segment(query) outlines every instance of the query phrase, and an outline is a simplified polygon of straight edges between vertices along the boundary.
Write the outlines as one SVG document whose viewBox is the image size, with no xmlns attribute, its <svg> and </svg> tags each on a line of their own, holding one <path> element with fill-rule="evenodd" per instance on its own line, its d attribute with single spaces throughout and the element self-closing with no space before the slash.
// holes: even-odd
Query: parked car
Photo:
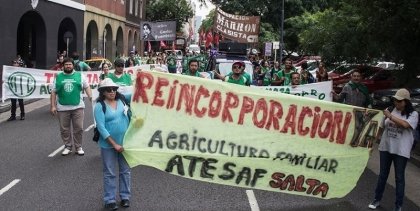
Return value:
<svg viewBox="0 0 420 211">
<path fill-rule="evenodd" d="M 347 82 L 349 82 L 354 69 L 359 69 L 362 74 L 364 79 L 361 82 L 367 86 L 370 92 L 372 92 L 381 89 L 393 88 L 396 80 L 392 70 L 386 70 L 382 68 L 366 65 L 347 65 L 343 67 L 341 66 L 337 68 L 332 72 L 329 72 L 329 77 L 333 82 L 333 88 L 335 92 L 339 93 Z M 348 71 L 343 74 L 338 74 L 345 71 L 346 71 L 348 68 Z"/>
<path fill-rule="evenodd" d="M 372 105 L 373 103 L 372 107 L 376 109 L 382 110 L 388 107 L 393 105 L 392 102 L 392 98 L 398 90 L 400 88 L 393 88 L 391 89 L 386 89 L 378 90 L 372 93 L 371 96 L 373 100 Z M 416 110 L 420 112 L 420 88 L 416 88 L 412 89 L 409 89 L 410 93 L 411 101 L 416 109 Z"/>
<path fill-rule="evenodd" d="M 403 65 L 400 65 L 393 62 L 387 62 L 379 61 L 381 62 L 377 62 L 376 67 L 380 67 L 384 69 L 393 70 L 402 69 L 403 67 Z"/>
<path fill-rule="evenodd" d="M 91 67 L 91 71 L 101 71 L 102 64 L 105 62 L 108 64 L 109 68 L 109 69 L 113 69 L 113 64 L 108 59 L 104 58 L 94 58 L 83 61 L 86 63 Z"/>
</svg>

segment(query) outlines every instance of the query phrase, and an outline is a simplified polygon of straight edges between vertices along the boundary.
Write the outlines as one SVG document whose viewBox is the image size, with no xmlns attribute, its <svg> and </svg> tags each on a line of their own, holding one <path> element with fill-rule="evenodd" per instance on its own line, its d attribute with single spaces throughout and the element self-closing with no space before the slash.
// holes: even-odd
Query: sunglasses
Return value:
<svg viewBox="0 0 420 211">
<path fill-rule="evenodd" d="M 116 65 L 116 67 L 124 67 L 124 65 Z"/>
<path fill-rule="evenodd" d="M 110 92 L 108 93 L 115 92 L 119 89 L 116 87 L 108 87 L 103 90 L 106 92 Z"/>
<path fill-rule="evenodd" d="M 231 67 L 234 69 L 240 69 L 241 67 L 242 66 L 235 65 Z"/>
</svg>

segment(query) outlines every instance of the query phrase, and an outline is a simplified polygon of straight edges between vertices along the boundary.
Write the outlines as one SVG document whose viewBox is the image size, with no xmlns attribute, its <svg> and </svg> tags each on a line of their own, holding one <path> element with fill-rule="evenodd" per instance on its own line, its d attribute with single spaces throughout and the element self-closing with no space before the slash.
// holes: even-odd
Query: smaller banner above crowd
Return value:
<svg viewBox="0 0 420 211">
<path fill-rule="evenodd" d="M 175 40 L 176 38 L 176 21 L 167 21 L 165 22 L 140 22 L 141 28 L 140 33 L 141 31 L 141 40 L 146 41 L 160 41 Z"/>
<path fill-rule="evenodd" d="M 288 86 L 253 86 L 251 87 L 257 88 L 288 94 L 292 94 L 294 95 L 306 97 L 327 101 L 332 101 L 331 94 L 330 94 L 332 90 L 332 82 L 330 81 L 326 81 L 324 82 L 314 83 L 295 86 L 296 87 Z"/>
<path fill-rule="evenodd" d="M 216 31 L 221 33 L 223 37 L 242 43 L 254 43 L 258 42 L 258 37 L 260 25 L 260 16 L 244 16 L 229 14 L 225 12 L 218 8 L 216 11 L 216 15 L 214 23 L 214 27 Z"/>
</svg>

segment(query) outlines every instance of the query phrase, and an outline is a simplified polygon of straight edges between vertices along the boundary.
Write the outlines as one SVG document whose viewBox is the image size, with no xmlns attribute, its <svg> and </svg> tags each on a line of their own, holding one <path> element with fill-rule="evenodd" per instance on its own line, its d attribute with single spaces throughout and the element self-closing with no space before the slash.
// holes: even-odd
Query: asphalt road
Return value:
<svg viewBox="0 0 420 211">
<path fill-rule="evenodd" d="M 57 120 L 49 114 L 49 108 L 44 101 L 27 105 L 26 121 L 3 122 L 8 117 L 8 113 L 0 114 L 0 210 L 103 210 L 102 193 L 102 175 L 100 154 L 98 147 L 91 139 L 93 133 L 92 130 L 83 133 L 85 156 L 78 156 L 73 154 L 68 156 L 61 156 L 61 151 L 56 151 L 62 146 Z M 377 175 L 370 169 L 366 168 L 355 189 L 344 198 L 327 200 L 257 190 L 249 191 L 245 189 L 219 185 L 195 181 L 171 175 L 149 167 L 140 166 L 132 169 L 132 192 L 131 207 L 123 210 L 250 210 L 290 210 L 294 211 L 307 210 L 345 211 L 358 210 L 368 210 L 367 206 L 373 198 Z M 386 189 L 382 205 L 378 210 L 393 210 L 395 189 L 389 184 Z M 420 209 L 419 205 L 407 198 L 404 202 L 404 210 L 416 211 Z M 92 124 L 92 112 L 86 108 L 85 117 L 85 129 Z M 410 193 L 411 199 L 420 199 L 420 191 Z M 406 186 L 416 185 L 415 190 L 419 190 L 420 186 L 407 180 Z M 417 174 L 416 180 L 420 180 L 420 174 Z M 255 200 L 251 200 L 254 194 Z"/>
</svg>

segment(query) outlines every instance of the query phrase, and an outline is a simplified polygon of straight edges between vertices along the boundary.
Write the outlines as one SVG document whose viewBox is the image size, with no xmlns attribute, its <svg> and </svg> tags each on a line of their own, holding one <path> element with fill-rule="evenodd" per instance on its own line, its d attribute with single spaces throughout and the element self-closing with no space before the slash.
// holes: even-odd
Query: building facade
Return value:
<svg viewBox="0 0 420 211">
<path fill-rule="evenodd" d="M 0 0 L 2 6 L 0 8 L 0 30 L 2 34 L 0 41 L 0 48 L 4 51 L 0 56 L 0 63 L 3 65 L 10 65 L 12 60 L 19 56 L 30 66 L 43 69 L 48 68 L 56 63 L 57 53 L 65 51 L 70 52 L 83 49 L 83 19 L 85 7 L 82 0 L 75 1 L 67 0 L 48 0 L 42 1 L 34 0 L 30 1 L 24 0 L 16 0 L 12 1 L 4 0 Z"/>
</svg>

